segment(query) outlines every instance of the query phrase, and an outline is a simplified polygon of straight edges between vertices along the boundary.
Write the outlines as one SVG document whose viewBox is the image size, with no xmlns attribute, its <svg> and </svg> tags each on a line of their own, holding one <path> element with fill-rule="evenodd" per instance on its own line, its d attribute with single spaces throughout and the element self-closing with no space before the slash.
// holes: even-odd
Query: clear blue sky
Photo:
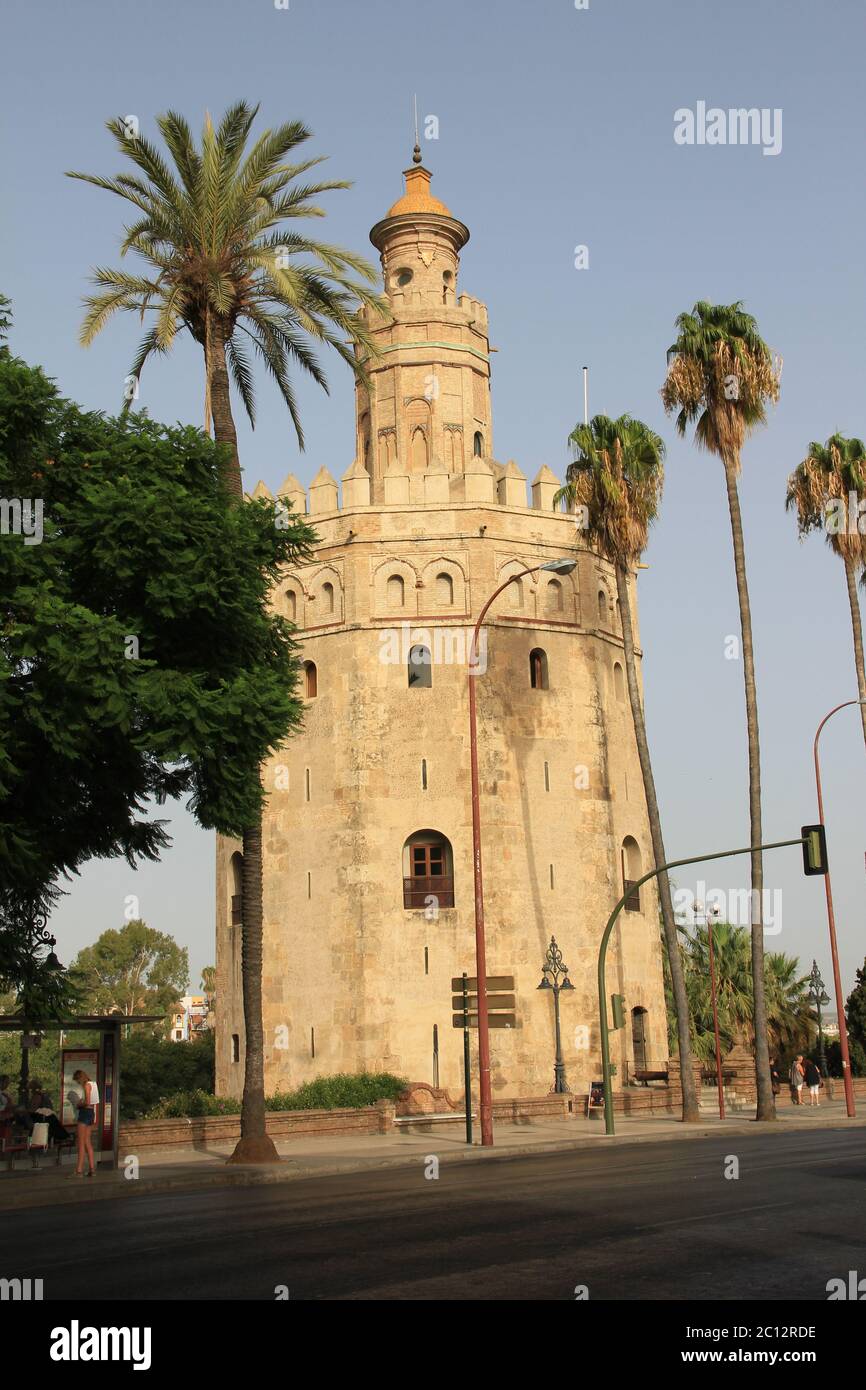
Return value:
<svg viewBox="0 0 866 1390">
<path fill-rule="evenodd" d="M 860 0 L 592 0 L 586 12 L 567 0 L 293 0 L 286 12 L 267 0 L 90 0 L 82 6 L 47 0 L 7 11 L 3 153 L 7 194 L 2 285 L 15 307 L 14 350 L 54 374 L 65 393 L 89 407 L 116 409 L 139 327 L 121 319 L 87 352 L 76 341 L 88 267 L 115 263 L 124 205 L 110 195 L 62 178 L 69 167 L 114 174 L 122 167 L 102 122 L 111 115 L 135 113 L 149 135 L 157 113 L 174 106 L 195 126 L 239 97 L 261 102 L 263 124 L 301 117 L 315 133 L 310 148 L 329 155 L 328 174 L 355 180 L 352 191 L 330 195 L 327 238 L 370 253 L 367 231 L 398 195 L 411 148 L 410 101 L 439 118 L 440 139 L 423 147 L 437 193 L 472 230 L 462 265 L 462 287 L 490 306 L 496 453 L 532 474 L 544 462 L 563 472 L 566 436 L 581 412 L 580 366 L 591 367 L 591 410 L 642 416 L 670 441 L 666 494 L 640 583 L 647 708 L 669 853 L 681 855 L 748 840 L 746 751 L 741 667 L 724 659 L 725 637 L 739 631 L 722 466 L 675 437 L 658 398 L 675 315 L 698 299 L 743 300 L 784 362 L 781 403 L 745 451 L 742 492 L 758 658 L 766 834 L 787 839 L 816 814 L 809 752 L 816 723 L 831 705 L 857 694 L 842 568 L 817 538 L 801 547 L 783 507 L 785 480 L 811 440 L 836 430 L 865 435 L 862 113 L 866 12 Z M 174 818 L 175 846 L 160 865 L 132 873 L 120 863 L 88 867 L 54 919 L 63 959 L 122 918 L 124 896 L 137 893 L 145 919 L 189 945 L 193 975 L 213 958 L 213 841 L 179 811 Z M 846 991 L 864 957 L 864 749 L 855 711 L 845 711 L 825 733 L 826 798 Z M 300 457 L 276 393 L 261 382 L 259 427 L 241 430 L 241 454 L 250 480 L 277 484 L 291 468 L 306 483 L 324 463 L 338 477 L 353 459 L 352 392 L 346 369 L 331 364 L 332 397 L 299 385 L 309 449 Z M 675 109 L 708 105 L 783 109 L 783 149 L 772 159 L 755 147 L 680 147 L 673 140 Z M 766 857 L 766 883 L 783 891 L 783 930 L 767 944 L 818 962 L 831 983 L 821 882 L 802 878 L 798 851 Z M 141 401 L 157 418 L 201 422 L 201 362 L 190 346 L 144 373 Z M 728 865 L 700 875 L 719 889 L 745 884 L 745 869 Z M 589 246 L 589 270 L 574 270 L 575 245 Z"/>
</svg>

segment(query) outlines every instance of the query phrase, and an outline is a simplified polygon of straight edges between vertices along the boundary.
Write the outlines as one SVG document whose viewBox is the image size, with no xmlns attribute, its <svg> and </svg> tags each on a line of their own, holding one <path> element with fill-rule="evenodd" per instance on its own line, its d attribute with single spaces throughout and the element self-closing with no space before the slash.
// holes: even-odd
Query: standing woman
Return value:
<svg viewBox="0 0 866 1390">
<path fill-rule="evenodd" d="M 76 1175 L 83 1175 L 85 1155 L 89 1164 L 88 1177 L 92 1177 L 95 1168 L 91 1137 L 100 1098 L 97 1085 L 84 1070 L 77 1070 L 72 1077 L 82 1087 L 82 1099 L 78 1107 L 76 1128 L 77 1158 Z"/>
</svg>

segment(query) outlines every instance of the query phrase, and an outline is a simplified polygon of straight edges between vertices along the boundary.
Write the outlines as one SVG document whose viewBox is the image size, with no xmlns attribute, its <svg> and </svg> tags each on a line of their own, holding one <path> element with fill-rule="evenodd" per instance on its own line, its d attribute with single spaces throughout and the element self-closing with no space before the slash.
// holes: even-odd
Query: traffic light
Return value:
<svg viewBox="0 0 866 1390">
<path fill-rule="evenodd" d="M 803 838 L 803 858 L 804 872 L 807 876 L 826 875 L 828 871 L 828 864 L 825 829 L 822 824 L 801 826 L 801 834 Z"/>
<path fill-rule="evenodd" d="M 613 1029 L 617 1030 L 625 1027 L 624 1002 L 624 995 L 614 993 L 611 997 L 613 1020 Z"/>
</svg>

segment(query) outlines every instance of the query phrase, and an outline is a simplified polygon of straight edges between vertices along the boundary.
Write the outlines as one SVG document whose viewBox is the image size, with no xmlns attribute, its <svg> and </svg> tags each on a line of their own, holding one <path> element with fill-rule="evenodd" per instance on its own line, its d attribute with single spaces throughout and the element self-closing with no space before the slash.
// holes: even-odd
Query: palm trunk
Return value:
<svg viewBox="0 0 866 1390">
<path fill-rule="evenodd" d="M 206 372 L 209 385 L 209 404 L 213 422 L 215 440 L 230 447 L 221 469 L 223 479 L 231 495 L 239 501 L 243 500 L 243 488 L 236 433 L 231 406 L 228 372 L 225 355 L 226 332 L 224 326 L 217 324 L 210 329 L 209 340 L 205 345 Z"/>
<path fill-rule="evenodd" d="M 245 1037 L 244 1086 L 241 1115 L 241 1137 L 228 1162 L 234 1163 L 262 1163 L 280 1161 L 273 1141 L 267 1136 L 264 1097 L 264 1060 L 262 1006 L 263 919 L 262 902 L 262 831 L 260 817 L 256 826 L 245 829 L 243 839 L 242 903 L 242 985 Z"/>
<path fill-rule="evenodd" d="M 262 827 L 260 814 L 255 823 L 243 832 L 242 914 L 242 984 L 245 1042 L 244 1086 L 241 1116 L 241 1136 L 229 1161 L 233 1163 L 255 1163 L 280 1161 L 272 1140 L 267 1136 L 264 1100 L 264 1060 L 262 1006 L 263 903 L 262 878 Z M 231 496 L 242 503 L 243 490 L 236 435 L 231 406 L 228 374 L 225 357 L 225 334 L 222 326 L 211 329 L 209 348 L 206 352 L 206 367 L 210 388 L 209 394 L 215 441 L 229 445 L 231 452 L 222 465 L 222 476 Z"/>
<path fill-rule="evenodd" d="M 740 617 L 748 740 L 751 865 L 751 946 L 757 1104 L 756 1120 L 775 1121 L 776 1115 L 769 1068 L 768 1028 L 765 989 L 762 909 L 763 905 L 763 874 L 761 849 L 762 830 L 759 730 L 751 619 L 741 515 L 737 483 L 737 458 L 724 459 Z"/>
<path fill-rule="evenodd" d="M 860 711 L 865 742 L 866 740 L 866 666 L 864 666 L 864 650 L 862 625 L 856 581 L 856 572 L 854 562 L 846 555 L 844 561 L 852 624 L 855 662 L 859 698 L 861 702 Z"/>
<path fill-rule="evenodd" d="M 648 813 L 653 854 L 657 866 L 666 862 L 659 810 L 636 669 L 632 619 L 626 570 L 617 564 L 616 579 L 621 619 L 628 690 Z M 677 1020 L 682 1100 L 682 1118 L 684 1122 L 698 1122 L 700 1117 L 690 1040 L 689 1013 L 687 995 L 668 875 L 664 872 L 657 879 Z"/>
</svg>

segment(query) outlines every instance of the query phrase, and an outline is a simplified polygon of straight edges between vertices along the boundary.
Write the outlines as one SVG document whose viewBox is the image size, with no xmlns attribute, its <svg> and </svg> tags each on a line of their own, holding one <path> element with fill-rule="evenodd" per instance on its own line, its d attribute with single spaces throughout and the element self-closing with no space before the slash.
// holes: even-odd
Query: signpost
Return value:
<svg viewBox="0 0 866 1390">
<path fill-rule="evenodd" d="M 452 977 L 452 1027 L 463 1029 L 464 1085 L 466 1120 L 466 1143 L 472 1144 L 470 1041 L 470 1028 L 478 1028 L 478 977 L 470 977 L 465 973 L 460 977 Z M 514 976 L 486 976 L 487 1024 L 489 1028 L 514 1028 L 516 1024 L 514 985 Z"/>
</svg>

